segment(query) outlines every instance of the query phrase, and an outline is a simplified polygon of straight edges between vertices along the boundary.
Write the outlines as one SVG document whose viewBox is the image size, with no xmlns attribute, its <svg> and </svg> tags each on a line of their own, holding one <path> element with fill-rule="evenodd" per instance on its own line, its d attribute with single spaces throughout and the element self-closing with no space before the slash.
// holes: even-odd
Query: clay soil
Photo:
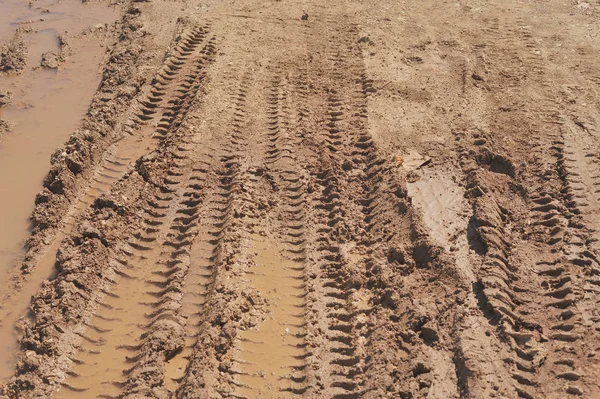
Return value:
<svg viewBox="0 0 600 399">
<path fill-rule="evenodd" d="M 14 338 L 0 361 L 0 398 L 346 398 L 600 398 L 600 1 L 497 1 L 281 1 L 151 0 L 112 4 L 120 14 L 116 23 L 91 27 L 86 32 L 104 43 L 100 82 L 71 136 L 52 154 L 50 170 L 28 203 L 33 205 L 30 235 L 16 265 L 1 274 L 0 336 L 4 345 Z M 21 27 L 2 47 L 4 73 L 28 73 L 26 51 L 33 47 Z M 44 68 L 61 70 L 87 46 L 65 49 L 42 54 Z M 10 193 L 4 191 L 0 206 L 11 207 Z M 3 224 L 2 237 L 12 235 Z"/>
</svg>

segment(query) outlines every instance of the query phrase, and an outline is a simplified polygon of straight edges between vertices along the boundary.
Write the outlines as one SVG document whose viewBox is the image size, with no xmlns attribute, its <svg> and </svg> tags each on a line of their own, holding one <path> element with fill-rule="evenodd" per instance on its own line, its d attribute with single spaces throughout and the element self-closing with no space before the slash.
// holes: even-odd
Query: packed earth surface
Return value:
<svg viewBox="0 0 600 399">
<path fill-rule="evenodd" d="M 1 0 L 0 5 L 0 383 L 0 398 L 221 398 L 442 399 L 475 398 L 600 398 L 600 0 L 450 0 L 433 1 L 149 0 Z"/>
</svg>

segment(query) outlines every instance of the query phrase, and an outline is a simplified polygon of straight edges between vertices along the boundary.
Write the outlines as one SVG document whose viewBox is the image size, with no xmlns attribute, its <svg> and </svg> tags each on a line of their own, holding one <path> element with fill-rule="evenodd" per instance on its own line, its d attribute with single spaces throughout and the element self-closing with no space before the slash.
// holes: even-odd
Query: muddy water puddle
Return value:
<svg viewBox="0 0 600 399">
<path fill-rule="evenodd" d="M 255 328 L 244 331 L 240 334 L 235 356 L 238 360 L 235 368 L 238 374 L 239 395 L 249 398 L 282 398 L 295 396 L 290 390 L 299 388 L 292 380 L 302 368 L 305 351 L 303 346 L 304 322 L 304 286 L 302 264 L 285 258 L 279 250 L 275 242 L 256 236 L 253 240 L 252 248 L 255 253 L 255 264 L 247 277 L 248 286 L 259 291 L 269 303 L 269 313 L 264 321 L 260 322 Z"/>
<path fill-rule="evenodd" d="M 0 297 L 12 296 L 2 303 L 0 330 L 0 382 L 4 381 L 14 372 L 14 360 L 11 355 L 17 346 L 14 323 L 25 314 L 31 297 L 38 289 L 41 282 L 50 276 L 61 236 L 50 246 L 39 262 L 38 266 L 18 293 L 8 293 L 10 277 L 19 264 L 25 251 L 25 242 L 29 234 L 29 216 L 33 210 L 35 194 L 42 189 L 42 181 L 50 166 L 50 155 L 63 144 L 80 123 L 100 82 L 102 62 L 105 56 L 105 49 L 102 45 L 103 39 L 93 35 L 79 35 L 84 28 L 98 24 L 111 23 L 118 17 L 118 10 L 100 5 L 86 6 L 77 0 L 33 2 L 30 8 L 27 1 L 3 0 L 0 4 L 0 44 L 9 41 L 18 27 L 29 27 L 31 31 L 23 33 L 23 39 L 28 49 L 27 64 L 22 74 L 14 76 L 0 76 L 0 88 L 12 92 L 12 103 L 0 110 L 0 117 L 12 124 L 12 129 L 0 141 L 0 219 L 2 223 L 0 230 Z M 66 31 L 71 35 L 69 56 L 57 71 L 38 68 L 43 52 L 60 50 L 59 35 Z"/>
<path fill-rule="evenodd" d="M 94 26 L 99 23 L 110 23 L 116 19 L 118 13 L 115 9 L 107 7 L 99 2 L 90 2 L 85 4 L 79 0 L 40 0 L 36 1 L 12 0 L 1 0 L 0 5 L 0 42 L 4 43 L 11 37 L 17 28 L 22 27 L 31 28 L 38 32 L 47 29 L 52 29 L 61 33 L 65 31 L 76 33 L 90 26 Z"/>
</svg>

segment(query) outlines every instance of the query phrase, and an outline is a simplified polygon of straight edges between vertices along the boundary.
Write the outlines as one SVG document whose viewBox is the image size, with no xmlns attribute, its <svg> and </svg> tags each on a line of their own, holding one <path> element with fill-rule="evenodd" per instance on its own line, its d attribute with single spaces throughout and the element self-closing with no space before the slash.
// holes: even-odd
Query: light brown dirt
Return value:
<svg viewBox="0 0 600 399">
<path fill-rule="evenodd" d="M 52 166 L 35 201 L 30 239 L 19 270 L 7 276 L 6 296 L 15 300 L 1 309 L 4 330 L 18 326 L 18 343 L 5 352 L 14 358 L 0 392 L 7 398 L 463 398 L 600 398 L 600 321 L 599 166 L 600 76 L 597 17 L 600 3 L 551 1 L 371 2 L 245 2 L 155 0 L 123 4 L 121 20 L 111 29 L 100 29 L 116 38 L 104 62 L 101 82 L 78 129 L 52 157 Z M 65 36 L 59 51 L 67 56 L 60 72 L 76 54 L 77 41 Z"/>
</svg>

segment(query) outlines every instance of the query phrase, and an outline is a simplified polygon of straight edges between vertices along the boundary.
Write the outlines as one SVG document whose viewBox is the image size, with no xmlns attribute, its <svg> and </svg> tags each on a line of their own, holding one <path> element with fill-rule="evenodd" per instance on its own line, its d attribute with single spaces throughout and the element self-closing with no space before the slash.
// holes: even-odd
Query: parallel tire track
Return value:
<svg viewBox="0 0 600 399">
<path fill-rule="evenodd" d="M 180 257 L 189 252 L 189 234 L 168 234 L 166 229 L 191 228 L 195 222 L 196 207 L 176 203 L 186 179 L 200 179 L 199 175 L 189 175 L 186 151 L 191 150 L 179 143 L 169 154 L 173 162 L 153 196 L 142 209 L 142 226 L 121 249 L 122 255 L 118 260 L 123 267 L 112 291 L 106 293 L 106 300 L 100 304 L 101 309 L 90 324 L 88 332 L 79 334 L 83 339 L 82 349 L 70 374 L 71 378 L 63 383 L 65 397 L 89 390 L 105 397 L 117 397 L 122 390 L 139 392 L 145 389 L 128 370 L 144 365 L 159 363 L 171 357 L 182 348 L 177 339 L 161 346 L 155 341 L 163 338 L 166 331 L 177 333 L 182 329 L 179 311 L 181 300 L 175 293 L 181 290 L 182 274 L 170 274 Z M 154 81 L 147 101 L 142 102 L 141 112 L 136 115 L 142 140 L 152 139 L 149 133 L 154 127 L 144 127 L 157 116 L 156 132 L 163 141 L 167 133 L 175 135 L 180 142 L 185 142 L 177 131 L 191 106 L 203 79 L 205 66 L 214 56 L 214 38 L 203 47 L 199 47 L 205 35 L 203 29 L 196 29 L 183 39 Z M 124 148 L 128 151 L 147 151 L 145 147 Z M 163 281 L 156 280 L 153 275 L 169 276 Z M 163 248 L 173 247 L 173 252 L 161 252 Z M 103 373 L 98 373 L 98 367 L 106 367 Z M 143 349 L 144 356 L 134 354 Z M 160 235 L 167 236 L 161 244 Z M 154 378 L 162 379 L 160 373 Z M 107 188 L 112 184 L 104 182 Z"/>
<path fill-rule="evenodd" d="M 181 377 L 175 377 L 178 384 L 175 396 L 179 398 L 194 398 L 209 395 L 229 396 L 232 392 L 236 375 L 233 362 L 224 360 L 233 349 L 233 336 L 232 325 L 237 322 L 229 319 L 239 310 L 230 310 L 227 306 L 234 306 L 237 301 L 232 285 L 232 275 L 238 272 L 239 264 L 245 261 L 238 245 L 242 237 L 242 230 L 237 219 L 243 207 L 243 202 L 240 198 L 243 185 L 240 174 L 240 157 L 246 146 L 247 137 L 243 134 L 247 119 L 248 76 L 246 74 L 232 91 L 231 128 L 219 137 L 215 154 L 214 179 L 206 200 L 208 216 L 203 222 L 205 234 L 198 237 L 196 242 L 205 260 L 208 255 L 209 266 L 205 270 L 210 272 L 209 276 L 197 275 L 204 281 L 209 277 L 206 295 L 196 295 L 197 287 L 188 284 L 193 281 L 192 275 L 188 274 L 184 291 L 184 298 L 189 298 L 188 306 L 193 309 L 188 315 L 188 341 L 193 346 L 180 354 L 185 357 L 185 369 Z M 217 381 L 226 375 L 229 383 L 223 384 Z M 201 376 L 202 387 L 198 386 L 198 376 Z M 221 361 L 217 369 L 213 368 Z M 200 270 L 193 270 L 195 274 Z"/>
<path fill-rule="evenodd" d="M 427 358 L 424 352 L 432 353 L 452 365 L 451 354 L 433 348 L 435 338 L 429 333 L 432 329 L 426 322 L 414 323 L 413 318 L 440 318 L 440 315 L 430 316 L 418 315 L 425 310 L 403 302 L 408 295 L 403 287 L 416 266 L 433 271 L 441 261 L 439 251 L 431 246 L 419 229 L 418 219 L 411 208 L 394 165 L 381 156 L 368 130 L 367 97 L 376 91 L 371 80 L 367 79 L 360 49 L 352 40 L 353 30 L 334 29 L 329 33 L 338 40 L 328 41 L 327 62 L 311 66 L 315 75 L 323 78 L 318 82 L 324 93 L 311 93 L 314 101 L 323 101 L 322 117 L 318 130 L 324 133 L 314 138 L 323 143 L 316 169 L 316 193 L 312 196 L 316 210 L 316 258 L 319 269 L 315 297 L 325 305 L 323 311 L 310 307 L 318 313 L 309 332 L 316 358 L 329 359 L 316 367 L 310 380 L 315 380 L 314 394 L 340 399 L 394 395 L 401 397 L 417 397 L 426 395 L 428 387 L 433 383 L 456 385 L 456 381 L 446 381 L 447 376 L 437 376 L 424 360 L 416 361 L 418 357 Z M 446 297 L 444 283 L 432 287 L 438 297 Z M 439 312 L 449 311 L 451 304 L 444 303 Z M 399 311 L 405 306 L 411 310 L 403 314 Z M 406 335 L 405 330 L 411 330 L 413 335 Z M 332 21 L 330 26 L 340 25 Z M 430 382 L 421 384 L 417 380 Z"/>
<path fill-rule="evenodd" d="M 268 231 L 265 237 L 252 236 L 251 246 L 256 253 L 254 260 L 255 264 L 248 275 L 248 284 L 262 292 L 270 302 L 269 319 L 257 324 L 256 330 L 241 331 L 236 357 L 240 360 L 237 366 L 239 389 L 239 396 L 251 398 L 275 395 L 279 397 L 292 397 L 306 392 L 305 358 L 310 354 L 306 352 L 304 321 L 305 293 L 304 273 L 305 255 L 305 238 L 304 225 L 306 221 L 303 175 L 296 169 L 299 161 L 294 144 L 296 132 L 292 100 L 287 97 L 293 93 L 287 79 L 276 76 L 271 83 L 267 96 L 267 108 L 265 161 L 270 182 L 275 190 L 271 194 L 274 202 L 279 201 L 277 208 L 269 211 L 281 221 L 276 231 Z"/>
</svg>

